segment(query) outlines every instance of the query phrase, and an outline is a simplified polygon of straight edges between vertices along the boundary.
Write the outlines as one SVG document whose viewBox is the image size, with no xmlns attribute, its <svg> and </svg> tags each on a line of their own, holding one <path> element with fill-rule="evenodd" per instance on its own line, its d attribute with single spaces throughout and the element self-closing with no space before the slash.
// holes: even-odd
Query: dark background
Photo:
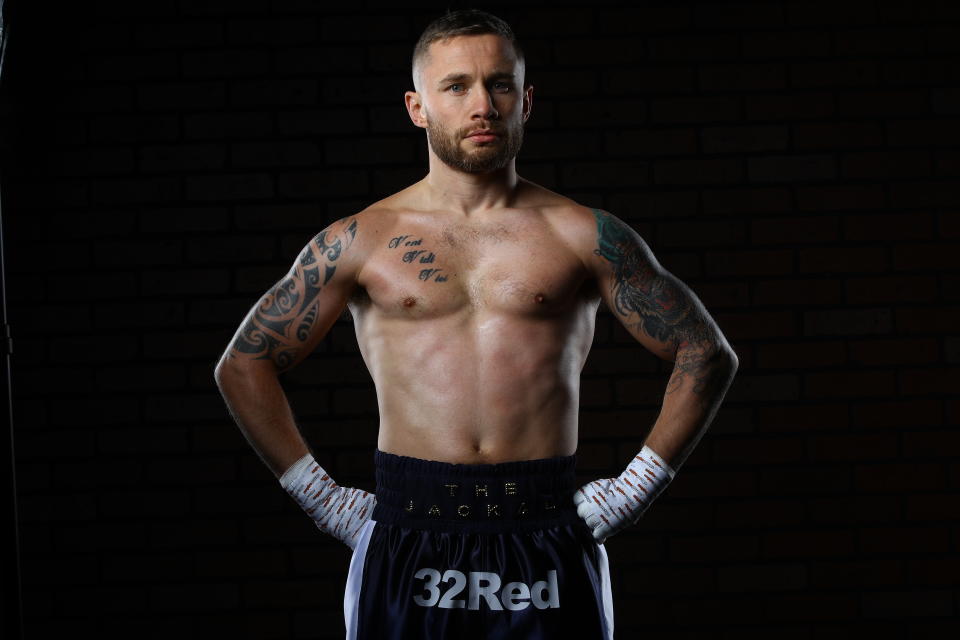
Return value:
<svg viewBox="0 0 960 640">
<path fill-rule="evenodd" d="M 739 355 L 740 370 L 710 431 L 639 525 L 608 541 L 618 638 L 841 638 L 860 631 L 907 638 L 959 628 L 958 418 L 960 191 L 960 4 L 943 2 L 655 3 L 627 9 L 600 1 L 481 5 L 511 22 L 527 52 L 535 104 L 517 167 L 520 175 L 631 222 L 664 264 L 698 293 Z M 9 0 L 15 10 L 2 89 L 3 203 L 7 239 L 26 637 L 33 639 L 98 632 L 104 637 L 342 638 L 342 598 L 350 550 L 320 533 L 285 493 L 234 426 L 214 385 L 212 368 L 247 309 L 290 266 L 300 247 L 325 225 L 421 178 L 427 169 L 425 134 L 410 123 L 403 106 L 412 47 L 422 29 L 447 6 L 295 0 L 119 0 L 64 3 Z M 604 309 L 582 383 L 578 471 L 583 481 L 618 474 L 638 449 L 657 415 L 670 368 L 638 346 Z M 292 403 L 318 459 L 341 483 L 370 489 L 378 417 L 374 390 L 346 316 L 307 362 L 284 378 Z"/>
</svg>

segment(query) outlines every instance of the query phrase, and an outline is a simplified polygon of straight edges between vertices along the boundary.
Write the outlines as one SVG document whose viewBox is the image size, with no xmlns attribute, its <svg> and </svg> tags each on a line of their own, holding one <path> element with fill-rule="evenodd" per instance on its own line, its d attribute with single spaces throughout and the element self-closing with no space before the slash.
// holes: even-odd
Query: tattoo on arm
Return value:
<svg viewBox="0 0 960 640">
<path fill-rule="evenodd" d="M 318 295 L 335 273 L 338 261 L 344 251 L 352 244 L 357 232 L 357 222 L 349 219 L 341 232 L 332 232 L 329 227 L 313 238 L 301 252 L 290 271 L 263 296 L 257 306 L 250 311 L 233 344 L 229 357 L 236 357 L 240 354 L 260 360 L 271 359 L 279 371 L 287 369 L 298 359 L 319 315 Z"/>
<path fill-rule="evenodd" d="M 642 331 L 656 340 L 669 345 L 663 355 L 675 356 L 675 369 L 666 393 L 678 389 L 689 375 L 694 381 L 693 389 L 700 395 L 707 394 L 711 385 L 706 370 L 707 363 L 718 351 L 716 331 L 692 293 L 679 281 L 656 266 L 652 255 L 643 242 L 629 226 L 602 209 L 593 209 L 598 231 L 598 248 L 593 252 L 607 260 L 613 272 L 611 295 L 615 309 L 624 325 L 636 331 Z"/>
</svg>

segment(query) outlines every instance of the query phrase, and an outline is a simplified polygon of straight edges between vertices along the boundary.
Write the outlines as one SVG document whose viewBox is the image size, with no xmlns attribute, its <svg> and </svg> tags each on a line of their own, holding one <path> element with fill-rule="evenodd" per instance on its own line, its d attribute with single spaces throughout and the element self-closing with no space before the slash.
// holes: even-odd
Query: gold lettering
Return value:
<svg viewBox="0 0 960 640">
<path fill-rule="evenodd" d="M 451 497 L 456 495 L 456 492 L 458 488 L 458 484 L 445 484 L 444 486 L 448 488 L 449 490 L 449 494 Z"/>
<path fill-rule="evenodd" d="M 491 515 L 495 515 L 500 518 L 500 504 L 487 504 L 487 514 L 489 518 Z"/>
<path fill-rule="evenodd" d="M 517 495 L 517 482 L 506 482 L 504 485 L 505 495 Z"/>
<path fill-rule="evenodd" d="M 487 485 L 475 485 L 476 489 L 476 496 L 481 496 L 488 497 L 488 492 Z"/>
<path fill-rule="evenodd" d="M 433 516 L 441 516 L 440 511 L 437 505 L 433 504 L 430 508 L 428 512 L 428 515 Z"/>
<path fill-rule="evenodd" d="M 470 514 L 470 509 L 469 505 L 460 505 L 457 509 L 457 513 L 462 517 L 468 517 Z"/>
</svg>

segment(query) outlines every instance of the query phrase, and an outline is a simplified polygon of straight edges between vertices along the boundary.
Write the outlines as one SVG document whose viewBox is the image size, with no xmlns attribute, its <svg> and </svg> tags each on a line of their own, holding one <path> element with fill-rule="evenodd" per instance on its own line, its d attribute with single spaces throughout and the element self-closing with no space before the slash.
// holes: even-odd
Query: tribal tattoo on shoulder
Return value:
<svg viewBox="0 0 960 640">
<path fill-rule="evenodd" d="M 636 331 L 642 331 L 659 341 L 670 345 L 663 355 L 676 356 L 675 371 L 668 392 L 681 383 L 687 373 L 695 377 L 694 390 L 703 393 L 708 391 L 709 383 L 702 374 L 703 369 L 717 352 L 716 332 L 694 295 L 677 279 L 654 267 L 652 255 L 632 229 L 619 219 L 600 209 L 593 209 L 598 231 L 598 248 L 593 252 L 608 261 L 613 272 L 613 278 L 611 294 L 616 312 L 620 317 L 624 325 Z"/>
<path fill-rule="evenodd" d="M 298 359 L 318 317 L 319 303 L 317 296 L 334 275 L 338 261 L 353 242 L 357 233 L 357 221 L 345 218 L 316 235 L 303 249 L 290 271 L 265 294 L 247 316 L 233 343 L 229 358 L 241 356 L 260 360 L 271 359 L 279 371 L 287 369 Z"/>
</svg>

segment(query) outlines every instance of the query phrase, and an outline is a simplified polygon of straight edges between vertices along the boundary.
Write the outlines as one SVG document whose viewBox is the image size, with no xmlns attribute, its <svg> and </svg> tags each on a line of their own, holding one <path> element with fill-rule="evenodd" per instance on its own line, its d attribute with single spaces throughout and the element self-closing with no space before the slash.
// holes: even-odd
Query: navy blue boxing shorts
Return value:
<svg viewBox="0 0 960 640">
<path fill-rule="evenodd" d="M 580 640 L 612 640 L 613 612 L 607 555 L 577 513 L 572 498 L 576 488 L 574 456 L 492 464 L 462 465 L 401 456 L 375 451 L 377 502 L 371 517 L 361 531 L 351 560 L 344 603 L 347 640 L 511 639 L 526 640 L 568 637 Z"/>
</svg>

